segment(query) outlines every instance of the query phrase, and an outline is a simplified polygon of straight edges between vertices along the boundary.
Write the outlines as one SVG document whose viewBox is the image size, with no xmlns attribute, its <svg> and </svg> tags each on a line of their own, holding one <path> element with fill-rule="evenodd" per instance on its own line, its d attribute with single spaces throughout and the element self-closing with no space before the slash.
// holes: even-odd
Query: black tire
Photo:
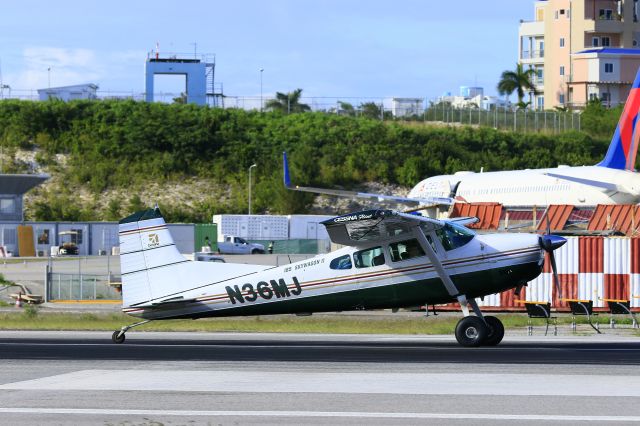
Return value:
<svg viewBox="0 0 640 426">
<path fill-rule="evenodd" d="M 490 346 L 495 346 L 499 344 L 502 340 L 504 336 L 505 330 L 503 325 L 501 321 L 497 317 L 493 316 L 484 316 L 485 320 L 489 328 L 488 334 L 483 343 L 483 345 Z"/>
<path fill-rule="evenodd" d="M 116 330 L 112 335 L 112 339 L 113 343 L 120 344 L 124 342 L 125 340 L 125 335 L 124 333 L 120 335 L 120 330 Z"/>
<path fill-rule="evenodd" d="M 255 255 L 256 254 L 264 254 L 264 251 L 259 249 L 253 249 L 251 252 L 251 254 Z"/>
<path fill-rule="evenodd" d="M 465 347 L 477 347 L 485 342 L 488 332 L 488 328 L 482 319 L 474 316 L 470 316 L 461 319 L 456 326 L 455 333 L 456 338 L 459 344 Z"/>
</svg>

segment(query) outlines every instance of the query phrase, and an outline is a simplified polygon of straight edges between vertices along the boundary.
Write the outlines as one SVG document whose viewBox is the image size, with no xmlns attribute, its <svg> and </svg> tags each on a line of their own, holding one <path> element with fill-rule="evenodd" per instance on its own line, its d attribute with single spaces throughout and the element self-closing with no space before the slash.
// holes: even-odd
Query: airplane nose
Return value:
<svg viewBox="0 0 640 426">
<path fill-rule="evenodd" d="M 539 237 L 539 243 L 541 248 L 548 252 L 551 252 L 557 249 L 566 243 L 568 241 L 564 238 L 556 235 L 547 234 Z"/>
</svg>

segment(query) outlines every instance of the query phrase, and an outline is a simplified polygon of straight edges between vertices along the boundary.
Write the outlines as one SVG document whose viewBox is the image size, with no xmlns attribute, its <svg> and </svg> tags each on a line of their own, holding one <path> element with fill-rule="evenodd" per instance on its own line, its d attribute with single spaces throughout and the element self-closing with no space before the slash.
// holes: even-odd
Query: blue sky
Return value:
<svg viewBox="0 0 640 426">
<path fill-rule="evenodd" d="M 50 66 L 51 86 L 91 82 L 99 84 L 100 91 L 144 92 L 144 64 L 147 53 L 159 42 L 160 52 L 193 52 L 196 41 L 198 53 L 215 53 L 217 62 L 216 81 L 223 83 L 225 95 L 250 97 L 260 95 L 260 68 L 263 68 L 263 90 L 265 95 L 302 88 L 305 96 L 352 97 L 383 97 L 398 96 L 434 98 L 446 92 L 457 93 L 460 85 L 479 85 L 493 95 L 500 73 L 507 68 L 514 68 L 517 60 L 517 32 L 520 19 L 531 20 L 533 16 L 533 0 L 460 1 L 408 0 L 385 1 L 373 0 L 292 0 L 176 1 L 154 0 L 66 1 L 2 0 L 0 7 L 0 64 L 4 83 L 16 90 L 47 87 Z M 184 81 L 174 77 L 156 82 L 166 90 L 179 90 Z"/>
</svg>

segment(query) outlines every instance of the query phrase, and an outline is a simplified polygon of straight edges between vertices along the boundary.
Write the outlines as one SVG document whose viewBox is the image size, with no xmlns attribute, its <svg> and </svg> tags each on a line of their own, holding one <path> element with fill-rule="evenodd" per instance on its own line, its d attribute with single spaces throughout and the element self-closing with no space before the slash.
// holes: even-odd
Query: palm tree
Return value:
<svg viewBox="0 0 640 426">
<path fill-rule="evenodd" d="M 532 81 L 536 71 L 531 68 L 525 70 L 521 64 L 516 64 L 516 71 L 504 71 L 498 84 L 497 88 L 500 94 L 510 96 L 515 90 L 518 97 L 518 105 L 524 105 L 523 99 L 525 96 L 525 91 L 529 92 L 535 95 L 540 93 L 536 89 Z"/>
<path fill-rule="evenodd" d="M 286 114 L 309 111 L 312 109 L 306 104 L 300 103 L 302 89 L 298 88 L 292 92 L 286 93 L 276 92 L 276 98 L 266 102 L 265 109 L 273 111 L 280 111 Z"/>
</svg>

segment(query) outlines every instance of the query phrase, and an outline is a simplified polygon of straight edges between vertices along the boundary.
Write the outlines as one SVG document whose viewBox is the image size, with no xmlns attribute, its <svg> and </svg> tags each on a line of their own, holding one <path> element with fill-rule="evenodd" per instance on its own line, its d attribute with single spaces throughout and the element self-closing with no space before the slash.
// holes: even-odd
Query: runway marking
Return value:
<svg viewBox="0 0 640 426">
<path fill-rule="evenodd" d="M 576 422 L 580 421 L 599 422 L 640 422 L 640 416 L 594 416 L 572 415 L 508 414 L 464 413 L 378 412 L 334 412 L 312 411 L 213 411 L 191 410 L 151 410 L 129 409 L 84 409 L 62 408 L 0 408 L 0 413 L 9 414 L 48 414 L 81 415 L 102 415 L 177 416 L 185 417 L 192 416 L 221 417 L 225 416 L 238 417 L 284 417 L 303 418 L 307 417 L 324 418 L 381 418 L 404 419 L 454 419 L 487 420 L 540 421 L 559 421 Z"/>
<path fill-rule="evenodd" d="M 162 348 L 176 348 L 180 347 L 191 348 L 211 348 L 215 347 L 228 348 L 236 348 L 240 346 L 244 348 L 290 348 L 313 349 L 371 349 L 396 349 L 400 350 L 413 349 L 436 350 L 449 350 L 468 351 L 468 349 L 456 346 L 449 346 L 439 347 L 422 345 L 416 341 L 409 345 L 390 346 L 386 341 L 384 346 L 373 344 L 376 342 L 364 342 L 360 344 L 298 344 L 294 342 L 283 344 L 274 343 L 257 345 L 245 344 L 241 341 L 232 344 L 228 343 L 219 343 L 214 340 L 199 343 L 177 343 L 167 344 L 145 343 L 141 341 L 129 342 L 121 349 L 128 346 Z M 640 352 L 640 345 L 636 348 L 596 348 L 562 347 L 547 346 L 535 347 L 527 346 L 526 351 L 564 351 L 587 352 Z M 53 346 L 57 347 L 82 346 L 103 346 L 118 347 L 108 343 L 76 343 L 71 341 L 67 343 L 6 342 L 0 342 L 0 346 Z M 483 352 L 523 351 L 521 347 L 504 347 L 476 349 Z M 438 343 L 448 343 L 444 341 Z"/>
<path fill-rule="evenodd" d="M 629 396 L 640 397 L 640 376 L 541 374 L 498 374 L 461 372 L 457 373 L 341 373 L 250 371 L 242 370 L 207 371 L 115 370 L 82 370 L 70 373 L 0 385 L 0 390 L 10 389 L 19 390 L 75 390 L 154 391 L 163 390 L 177 392 L 233 392 L 256 393 L 323 393 L 441 395 L 567 396 L 616 397 Z M 256 361 L 256 370 L 261 367 Z"/>
</svg>

